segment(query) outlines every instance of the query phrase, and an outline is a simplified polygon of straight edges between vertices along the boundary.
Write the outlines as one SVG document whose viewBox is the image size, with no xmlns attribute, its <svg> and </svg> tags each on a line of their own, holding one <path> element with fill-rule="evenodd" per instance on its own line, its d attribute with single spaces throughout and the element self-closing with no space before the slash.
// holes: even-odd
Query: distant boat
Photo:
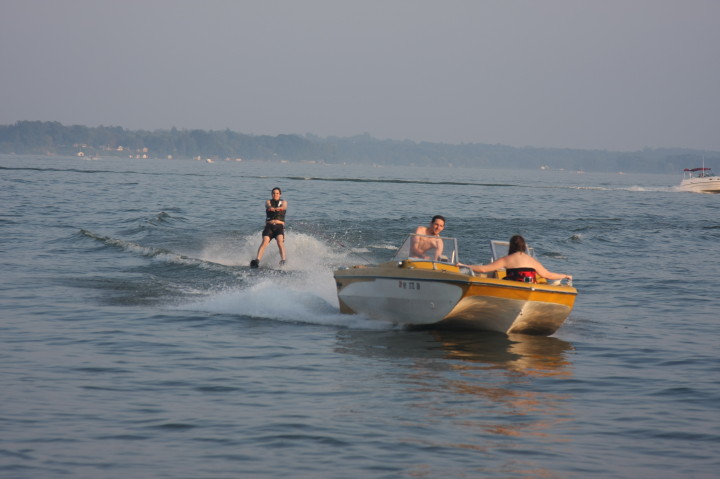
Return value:
<svg viewBox="0 0 720 479">
<path fill-rule="evenodd" d="M 699 167 L 701 168 L 684 169 L 683 179 L 679 187 L 681 190 L 686 191 L 700 193 L 720 193 L 720 177 L 713 174 L 710 167 Z"/>
</svg>

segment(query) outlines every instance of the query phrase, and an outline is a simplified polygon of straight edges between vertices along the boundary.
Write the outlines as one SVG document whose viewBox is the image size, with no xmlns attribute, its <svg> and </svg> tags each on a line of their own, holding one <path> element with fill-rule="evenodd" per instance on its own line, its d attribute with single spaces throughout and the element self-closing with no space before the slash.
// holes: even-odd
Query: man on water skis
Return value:
<svg viewBox="0 0 720 479">
<path fill-rule="evenodd" d="M 281 189 L 276 187 L 272 189 L 271 198 L 265 202 L 266 216 L 266 222 L 265 227 L 262 233 L 262 242 L 258 249 L 257 257 L 250 262 L 250 268 L 258 268 L 264 253 L 265 249 L 272 239 L 276 240 L 281 257 L 280 266 L 284 265 L 286 261 L 286 255 L 284 243 L 284 239 L 285 233 L 284 229 L 287 206 L 287 201 L 281 199 Z"/>
</svg>

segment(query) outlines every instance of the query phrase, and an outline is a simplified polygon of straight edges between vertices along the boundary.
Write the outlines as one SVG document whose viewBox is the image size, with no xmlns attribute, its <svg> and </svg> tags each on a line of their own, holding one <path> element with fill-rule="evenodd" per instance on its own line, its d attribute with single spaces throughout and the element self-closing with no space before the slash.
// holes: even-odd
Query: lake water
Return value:
<svg viewBox="0 0 720 479">
<path fill-rule="evenodd" d="M 3 155 L 0 164 L 0 478 L 281 478 L 716 478 L 720 465 L 720 372 L 717 263 L 720 237 L 720 196 L 678 192 L 679 176 L 467 169 L 383 168 L 333 165 L 66 158 Z M 508 336 L 475 332 L 407 331 L 359 317 L 339 314 L 332 275 L 333 267 L 388 260 L 405 235 L 438 213 L 447 216 L 446 236 L 458 237 L 462 262 L 487 262 L 489 241 L 523 233 L 548 270 L 572 274 L 580 295 L 567 323 L 553 337 Z M 269 245 L 260 271 L 246 268 L 259 245 L 264 216 L 263 203 L 278 185 L 289 205 L 287 238 L 288 266 L 279 270 L 276 243 Z"/>
</svg>

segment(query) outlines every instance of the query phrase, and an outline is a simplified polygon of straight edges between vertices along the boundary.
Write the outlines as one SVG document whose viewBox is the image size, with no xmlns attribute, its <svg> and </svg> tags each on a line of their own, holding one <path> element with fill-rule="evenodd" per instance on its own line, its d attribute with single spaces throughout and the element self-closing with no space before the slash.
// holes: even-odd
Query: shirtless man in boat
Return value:
<svg viewBox="0 0 720 479">
<path fill-rule="evenodd" d="M 432 219 L 429 226 L 420 226 L 416 229 L 415 234 L 424 236 L 416 236 L 412 238 L 410 256 L 428 259 L 432 259 L 436 261 L 441 257 L 443 249 L 443 241 L 439 237 L 441 232 L 445 227 L 445 218 L 440 215 L 435 215 Z M 434 248 L 434 254 L 432 258 L 424 254 Z M 433 238 L 427 236 L 433 236 Z"/>
</svg>

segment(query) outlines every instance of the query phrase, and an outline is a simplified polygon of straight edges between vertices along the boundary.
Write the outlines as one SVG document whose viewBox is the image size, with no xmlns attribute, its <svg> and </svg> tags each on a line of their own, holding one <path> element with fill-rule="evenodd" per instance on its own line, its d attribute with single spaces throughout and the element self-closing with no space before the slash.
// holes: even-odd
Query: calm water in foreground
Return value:
<svg viewBox="0 0 720 479">
<path fill-rule="evenodd" d="M 279 478 L 715 478 L 720 467 L 720 378 L 717 263 L 720 252 L 720 196 L 678 192 L 679 176 L 464 169 L 385 168 L 257 163 L 19 157 L 4 155 L 0 165 L 0 478 Z M 474 332 L 408 331 L 338 312 L 332 268 L 387 259 L 406 234 L 438 212 L 449 218 L 444 235 L 458 237 L 462 262 L 485 262 L 489 257 L 487 241 L 523 234 L 549 270 L 572 273 L 580 295 L 568 322 L 552 337 L 512 337 Z M 259 272 L 245 267 L 259 246 L 265 200 L 273 186 L 280 186 L 290 206 L 287 239 L 289 266 L 278 271 L 276 246 L 272 243 Z"/>
</svg>

